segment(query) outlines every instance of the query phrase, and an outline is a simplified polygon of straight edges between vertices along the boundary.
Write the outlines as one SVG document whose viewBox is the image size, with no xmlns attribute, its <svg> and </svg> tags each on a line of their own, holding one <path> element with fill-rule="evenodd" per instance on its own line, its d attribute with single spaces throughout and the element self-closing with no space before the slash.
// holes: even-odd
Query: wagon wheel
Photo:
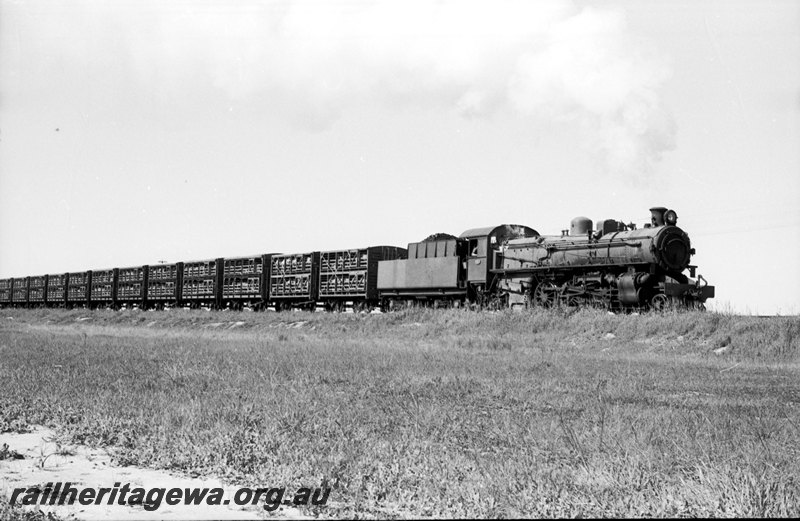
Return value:
<svg viewBox="0 0 800 521">
<path fill-rule="evenodd" d="M 532 299 L 533 305 L 547 308 L 552 307 L 557 303 L 558 295 L 559 292 L 557 287 L 551 283 L 540 283 L 534 291 Z"/>
</svg>

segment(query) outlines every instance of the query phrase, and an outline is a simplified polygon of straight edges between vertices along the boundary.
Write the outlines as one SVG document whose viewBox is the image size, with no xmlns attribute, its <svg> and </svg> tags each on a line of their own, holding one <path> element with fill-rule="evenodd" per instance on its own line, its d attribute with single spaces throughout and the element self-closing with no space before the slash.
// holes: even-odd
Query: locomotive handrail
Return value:
<svg viewBox="0 0 800 521">
<path fill-rule="evenodd" d="M 566 246 L 553 245 L 549 245 L 545 248 L 549 251 L 564 251 L 579 250 L 592 249 L 609 248 L 616 246 L 621 246 L 640 247 L 643 243 L 640 241 L 621 241 L 615 243 L 609 242 L 605 244 L 598 243 L 574 244 Z"/>
<path fill-rule="evenodd" d="M 612 245 L 614 238 L 621 232 L 617 231 L 609 238 L 607 249 L 606 258 L 610 258 L 611 245 Z"/>
<path fill-rule="evenodd" d="M 489 271 L 493 273 L 522 273 L 530 271 L 542 271 L 547 270 L 558 271 L 571 270 L 582 267 L 591 267 L 612 266 L 626 260 L 622 258 L 611 257 L 607 258 L 599 258 L 594 262 L 590 262 L 583 265 L 570 265 L 564 266 L 544 264 L 534 264 L 529 260 L 510 257 L 505 257 L 505 259 L 523 262 L 527 262 L 528 266 L 521 266 L 518 268 L 494 268 Z M 625 264 L 631 266 L 636 265 L 647 264 L 643 262 L 625 262 Z"/>
<path fill-rule="evenodd" d="M 612 263 L 617 263 L 621 262 L 630 263 L 627 261 L 631 260 L 624 257 L 616 257 L 608 256 L 606 257 L 597 257 L 595 260 L 605 263 L 611 262 Z M 531 264 L 537 262 L 530 259 L 523 258 L 504 255 L 503 258 L 507 260 L 518 261 L 522 263 L 526 263 Z M 540 261 L 550 258 L 549 257 L 543 257 Z M 596 265 L 592 261 L 587 264 Z M 575 267 L 572 265 L 568 266 L 565 266 L 570 268 Z M 541 266 L 541 261 L 536 264 Z M 511 270 L 515 270 L 512 267 Z M 496 268 L 499 269 L 504 269 L 502 268 Z M 640 261 L 643 263 L 645 261 Z M 636 262 L 632 262 L 635 264 Z"/>
</svg>

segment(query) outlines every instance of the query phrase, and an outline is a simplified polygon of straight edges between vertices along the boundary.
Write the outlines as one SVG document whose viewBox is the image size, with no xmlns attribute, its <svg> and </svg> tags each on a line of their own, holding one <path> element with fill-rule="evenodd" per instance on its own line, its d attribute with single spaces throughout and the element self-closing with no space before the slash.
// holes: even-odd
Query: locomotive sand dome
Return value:
<svg viewBox="0 0 800 521">
<path fill-rule="evenodd" d="M 634 308 L 661 308 L 670 303 L 698 308 L 715 293 L 701 276 L 694 280 L 696 267 L 689 263 L 694 252 L 687 234 L 677 226 L 677 213 L 664 207 L 653 207 L 650 222 L 641 229 L 614 219 L 599 220 L 594 231 L 591 218 L 577 216 L 560 235 L 543 236 L 528 226 L 509 224 L 466 230 L 459 236 L 438 233 L 405 248 L 383 246 L 287 254 L 274 253 L 118 268 L 0 279 L 0 306 L 34 307 L 39 306 L 137 308 L 200 307 L 283 311 L 291 308 L 341 310 L 348 306 L 357 311 L 414 304 L 450 306 L 468 304 L 478 307 L 589 305 L 613 309 Z"/>
</svg>

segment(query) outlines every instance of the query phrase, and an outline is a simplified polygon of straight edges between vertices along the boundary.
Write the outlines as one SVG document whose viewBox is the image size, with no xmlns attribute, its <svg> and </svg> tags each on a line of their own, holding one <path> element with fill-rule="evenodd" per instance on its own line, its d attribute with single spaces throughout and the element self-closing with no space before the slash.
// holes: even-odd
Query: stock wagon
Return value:
<svg viewBox="0 0 800 521">
<path fill-rule="evenodd" d="M 407 256 L 407 249 L 391 246 L 377 246 L 364 248 L 320 252 L 320 258 L 318 299 L 323 302 L 326 310 L 343 310 L 349 301 L 355 311 L 366 310 L 379 305 L 379 297 L 377 285 L 378 279 L 378 262 L 385 260 L 403 259 Z"/>
</svg>

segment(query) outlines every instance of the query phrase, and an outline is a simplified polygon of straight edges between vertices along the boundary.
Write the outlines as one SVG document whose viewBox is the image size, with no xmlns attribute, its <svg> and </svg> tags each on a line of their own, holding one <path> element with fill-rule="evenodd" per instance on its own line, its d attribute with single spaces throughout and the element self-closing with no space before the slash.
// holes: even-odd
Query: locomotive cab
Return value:
<svg viewBox="0 0 800 521">
<path fill-rule="evenodd" d="M 462 233 L 459 238 L 465 240 L 468 244 L 466 261 L 467 281 L 471 297 L 481 300 L 483 295 L 491 291 L 493 275 L 492 271 L 495 267 L 496 260 L 498 250 L 510 240 L 536 237 L 540 234 L 532 228 L 522 225 L 505 224 L 497 226 L 471 229 Z"/>
</svg>

